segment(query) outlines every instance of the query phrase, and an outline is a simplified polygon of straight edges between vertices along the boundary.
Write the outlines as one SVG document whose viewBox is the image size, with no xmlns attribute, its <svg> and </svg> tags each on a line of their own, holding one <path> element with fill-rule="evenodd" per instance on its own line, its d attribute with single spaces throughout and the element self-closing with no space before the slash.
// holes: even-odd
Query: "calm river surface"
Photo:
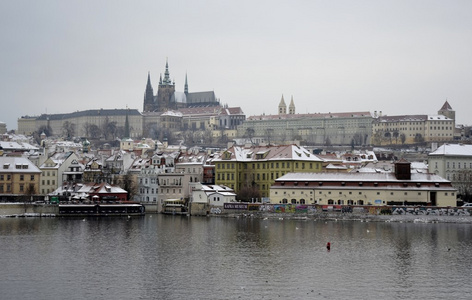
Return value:
<svg viewBox="0 0 472 300">
<path fill-rule="evenodd" d="M 149 215 L 141 218 L 64 219 L 60 218 L 0 218 L 0 299 L 470 299 L 472 295 L 472 226 L 468 224 L 434 224 L 339 221 L 235 219 L 230 218 L 180 217 L 160 215 Z M 331 252 L 326 251 L 327 241 L 331 242 Z"/>
</svg>

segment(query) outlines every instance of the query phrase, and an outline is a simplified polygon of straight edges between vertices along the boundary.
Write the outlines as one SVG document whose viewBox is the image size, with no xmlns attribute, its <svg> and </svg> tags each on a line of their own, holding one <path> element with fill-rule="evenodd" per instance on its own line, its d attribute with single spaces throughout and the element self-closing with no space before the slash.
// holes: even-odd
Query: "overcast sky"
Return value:
<svg viewBox="0 0 472 300">
<path fill-rule="evenodd" d="M 297 113 L 379 111 L 388 115 L 411 114 L 436 114 L 447 98 L 456 113 L 457 123 L 472 124 L 472 0 L 345 1 L 253 1 L 240 0 L 236 1 L 123 1 L 5 0 L 0 2 L 0 121 L 6 122 L 8 129 L 17 129 L 17 120 L 20 116 L 60 113 L 102 108 L 135 108 L 141 111 L 148 70 L 155 92 L 168 57 L 171 78 L 175 80 L 177 91 L 183 91 L 186 71 L 190 92 L 214 90 L 221 103 L 241 107 L 246 115 L 275 114 L 283 93 L 287 106 L 293 96 Z"/>
</svg>

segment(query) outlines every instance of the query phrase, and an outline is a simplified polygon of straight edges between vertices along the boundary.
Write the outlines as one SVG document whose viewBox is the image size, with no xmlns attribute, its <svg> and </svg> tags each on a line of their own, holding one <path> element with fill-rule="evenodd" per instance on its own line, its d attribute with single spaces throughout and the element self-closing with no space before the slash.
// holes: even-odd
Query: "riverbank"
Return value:
<svg viewBox="0 0 472 300">
<path fill-rule="evenodd" d="M 461 208 L 442 208 L 412 209 L 400 207 L 393 210 L 389 210 L 390 214 L 382 214 L 380 210 L 353 209 L 348 212 L 342 211 L 326 211 L 322 209 L 311 209 L 300 212 L 248 211 L 241 211 L 219 210 L 205 216 L 212 217 L 243 218 L 258 218 L 264 220 L 277 220 L 281 221 L 286 220 L 315 221 L 335 221 L 383 222 L 438 223 L 465 223 L 472 224 L 472 217 L 469 210 Z M 15 217 L 47 217 L 47 218 L 59 216 L 58 206 L 53 204 L 15 203 L 0 203 L 0 218 Z M 157 213 L 157 205 L 153 204 L 144 204 L 146 209 L 146 214 L 153 214 Z"/>
<path fill-rule="evenodd" d="M 472 224 L 472 216 L 462 214 L 440 215 L 417 215 L 413 214 L 391 215 L 377 215 L 366 213 L 329 213 L 319 212 L 321 213 L 301 214 L 277 213 L 246 213 L 211 215 L 213 217 L 247 218 L 257 218 L 265 220 L 277 220 L 281 221 L 286 220 L 315 221 L 337 222 L 346 221 L 371 222 L 387 222 L 410 223 L 465 223 Z"/>
</svg>

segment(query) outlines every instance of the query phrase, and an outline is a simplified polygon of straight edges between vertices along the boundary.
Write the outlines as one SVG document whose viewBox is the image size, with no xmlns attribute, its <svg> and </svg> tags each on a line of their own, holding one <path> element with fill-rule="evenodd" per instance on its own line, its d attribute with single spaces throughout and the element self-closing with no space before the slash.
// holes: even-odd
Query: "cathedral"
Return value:
<svg viewBox="0 0 472 300">
<path fill-rule="evenodd" d="M 177 92 L 175 89 L 175 82 L 170 79 L 168 63 L 166 60 L 164 78 L 160 75 L 159 83 L 156 95 L 151 84 L 150 73 L 148 75 L 146 87 L 144 95 L 143 112 L 165 112 L 171 110 L 178 110 L 182 108 L 213 106 L 220 106 L 219 100 L 216 99 L 214 91 L 195 92 L 191 93 L 188 90 L 187 74 L 185 78 L 184 92 Z"/>
</svg>

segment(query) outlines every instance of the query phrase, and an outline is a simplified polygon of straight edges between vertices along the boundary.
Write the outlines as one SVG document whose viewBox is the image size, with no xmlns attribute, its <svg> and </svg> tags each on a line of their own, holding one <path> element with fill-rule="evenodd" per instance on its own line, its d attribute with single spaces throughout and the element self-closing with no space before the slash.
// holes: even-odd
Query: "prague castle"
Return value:
<svg viewBox="0 0 472 300">
<path fill-rule="evenodd" d="M 144 95 L 143 112 L 165 112 L 171 110 L 178 110 L 181 108 L 195 107 L 210 106 L 219 106 L 220 104 L 218 100 L 217 100 L 213 91 L 196 92 L 190 93 L 188 87 L 187 74 L 185 78 L 184 92 L 177 92 L 175 88 L 175 82 L 171 80 L 169 71 L 168 62 L 166 62 L 164 77 L 160 76 L 157 93 L 155 96 L 151 82 L 150 73 L 148 76 L 146 87 Z"/>
</svg>

